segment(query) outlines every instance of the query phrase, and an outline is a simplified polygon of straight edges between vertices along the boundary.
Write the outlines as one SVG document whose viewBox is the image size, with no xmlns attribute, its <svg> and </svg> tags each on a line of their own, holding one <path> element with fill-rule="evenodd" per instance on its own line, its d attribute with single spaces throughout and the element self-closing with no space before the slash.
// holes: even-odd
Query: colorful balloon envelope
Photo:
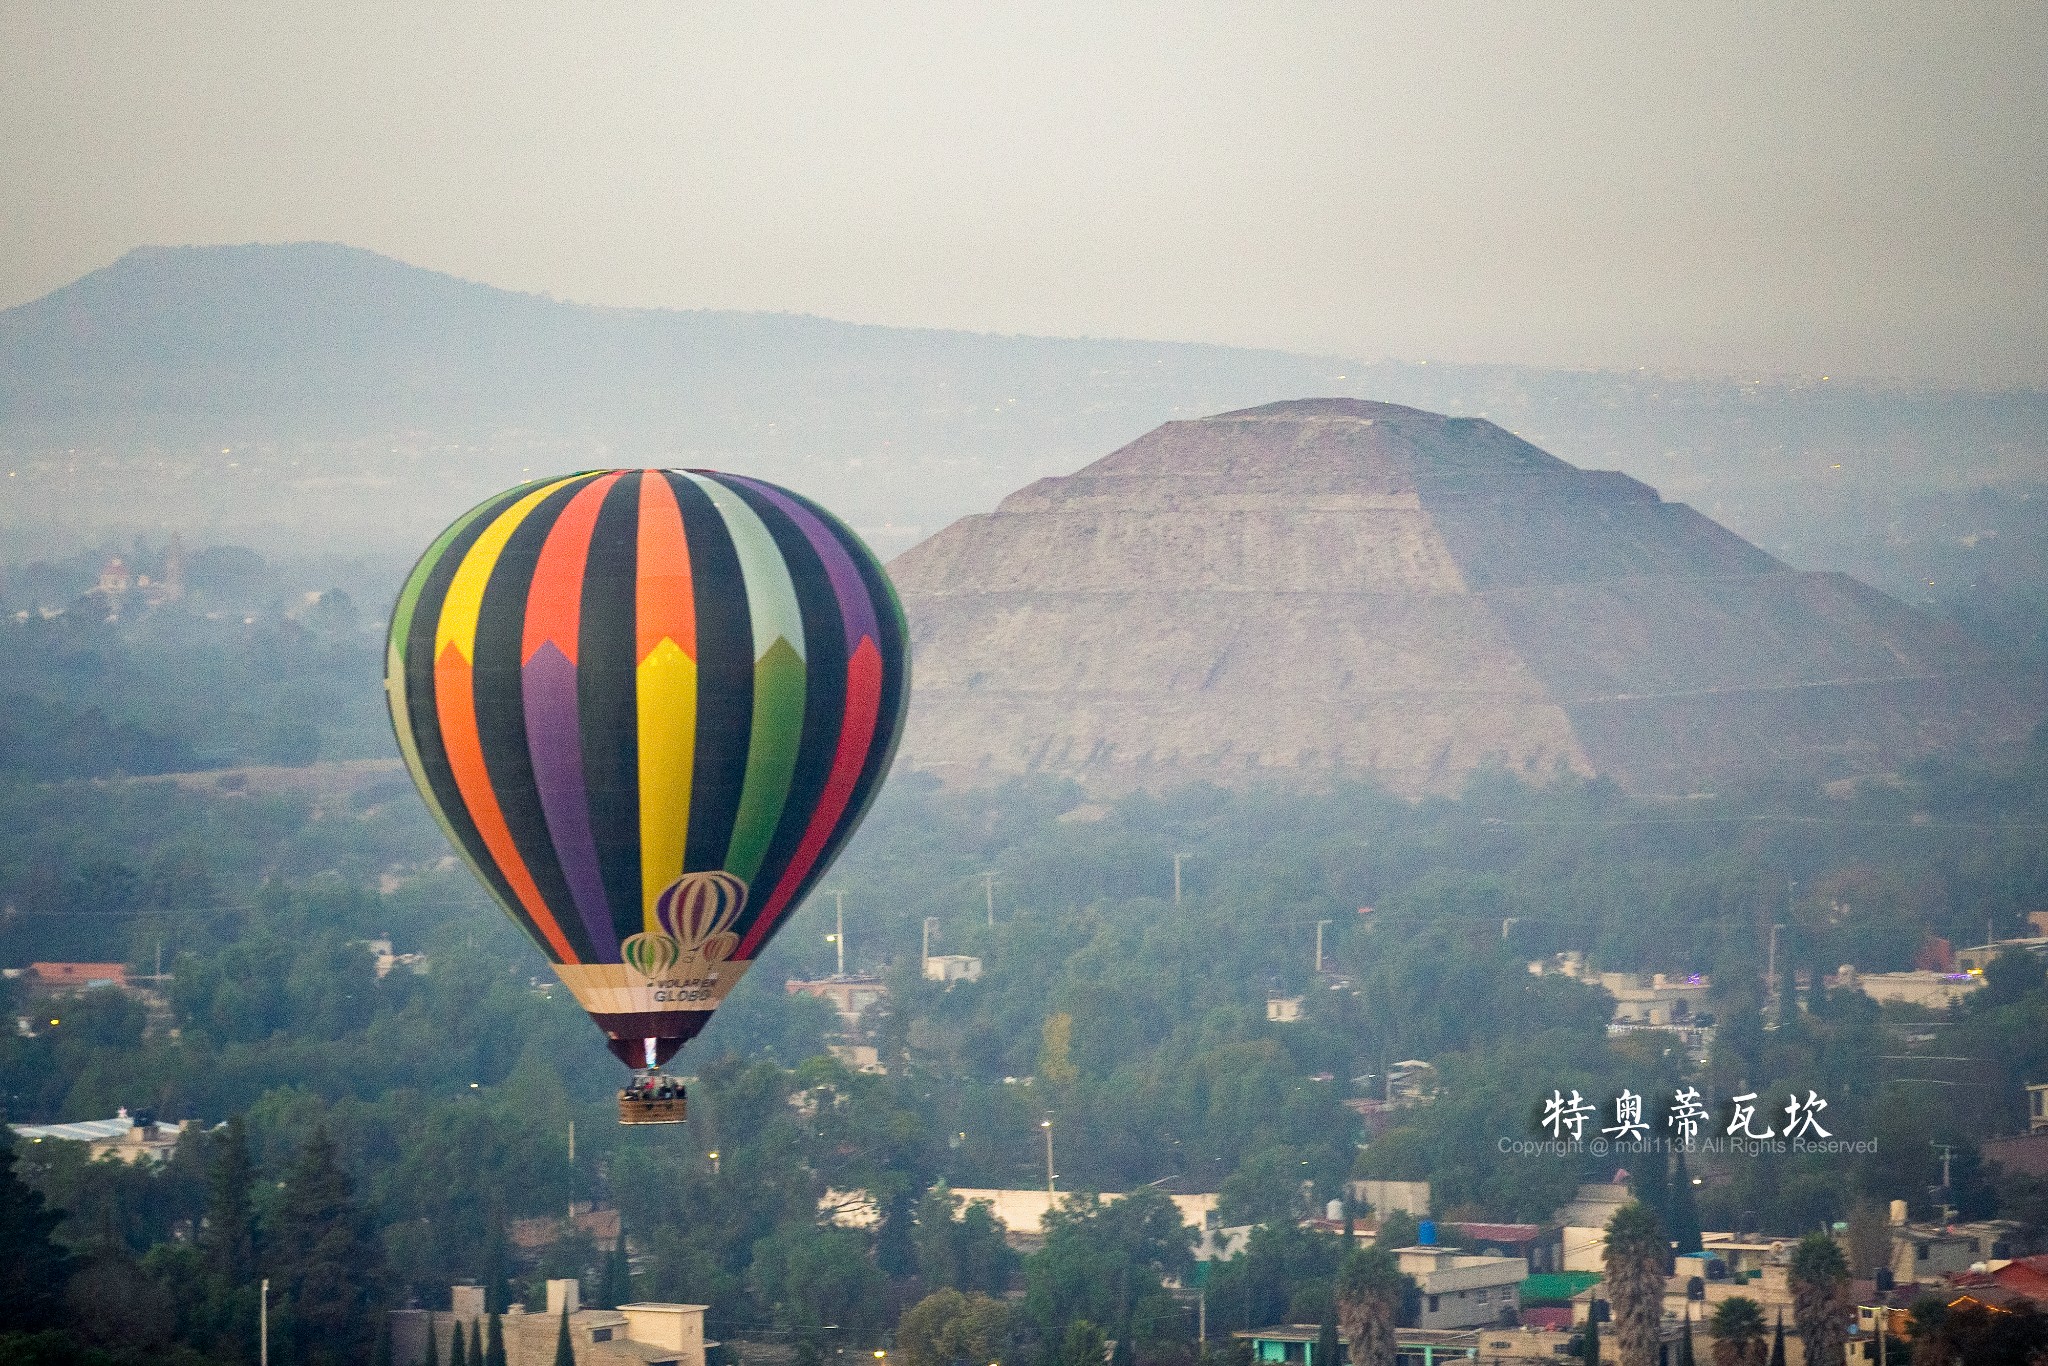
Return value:
<svg viewBox="0 0 2048 1366">
<path fill-rule="evenodd" d="M 525 484 L 484 502 L 445 530 L 416 565 L 395 606 L 387 648 L 387 693 L 400 749 L 424 798 L 453 845 L 510 917 L 531 936 L 623 1062 L 658 1066 L 695 1035 L 844 845 L 888 772 L 909 695 L 907 636 L 899 602 L 881 565 L 848 528 L 808 499 L 763 481 L 710 471 L 608 470 Z"/>
</svg>

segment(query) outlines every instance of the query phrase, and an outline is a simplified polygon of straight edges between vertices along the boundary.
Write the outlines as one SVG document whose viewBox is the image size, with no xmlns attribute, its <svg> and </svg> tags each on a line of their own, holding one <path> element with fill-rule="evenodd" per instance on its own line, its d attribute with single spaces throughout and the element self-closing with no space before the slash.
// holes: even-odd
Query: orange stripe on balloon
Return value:
<svg viewBox="0 0 2048 1366">
<path fill-rule="evenodd" d="M 614 472 L 599 477 L 577 492 L 559 514 L 540 551 L 528 592 L 520 658 L 525 664 L 543 644 L 553 643 L 573 667 L 577 663 L 581 596 L 589 546 L 603 500 L 620 475 Z"/>
<path fill-rule="evenodd" d="M 877 724 L 882 688 L 882 660 L 873 638 L 864 635 L 847 664 L 846 714 L 828 778 L 811 821 L 786 870 L 733 957 L 748 959 L 774 928 L 781 913 L 810 872 L 841 819 L 864 767 Z"/>
<path fill-rule="evenodd" d="M 693 580 L 683 522 L 673 488 L 661 471 L 645 471 L 641 481 L 636 554 L 636 662 L 644 662 L 663 640 L 673 641 L 692 661 L 697 657 Z"/>
<path fill-rule="evenodd" d="M 475 704 L 472 666 L 455 644 L 449 643 L 435 660 L 435 698 L 443 745 L 466 810 L 498 868 L 559 961 L 569 965 L 580 961 L 547 907 L 514 842 L 493 789 L 482 752 Z"/>
</svg>

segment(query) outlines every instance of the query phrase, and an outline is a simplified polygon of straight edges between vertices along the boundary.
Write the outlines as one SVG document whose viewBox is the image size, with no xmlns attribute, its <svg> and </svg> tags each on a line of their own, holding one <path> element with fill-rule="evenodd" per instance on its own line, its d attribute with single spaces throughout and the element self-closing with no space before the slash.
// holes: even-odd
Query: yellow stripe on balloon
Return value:
<svg viewBox="0 0 2048 1366">
<path fill-rule="evenodd" d="M 643 878 L 643 921 L 646 932 L 661 931 L 655 913 L 656 898 L 683 873 L 693 779 L 696 732 L 698 665 L 673 639 L 663 638 L 638 665 L 636 675 L 640 789 L 641 863 Z"/>
<path fill-rule="evenodd" d="M 523 520 L 551 493 L 585 476 L 577 475 L 544 484 L 509 507 L 489 525 L 467 551 L 443 601 L 436 627 L 434 654 L 437 660 L 452 642 L 466 662 L 472 662 L 483 596 L 491 573 L 506 544 Z"/>
</svg>

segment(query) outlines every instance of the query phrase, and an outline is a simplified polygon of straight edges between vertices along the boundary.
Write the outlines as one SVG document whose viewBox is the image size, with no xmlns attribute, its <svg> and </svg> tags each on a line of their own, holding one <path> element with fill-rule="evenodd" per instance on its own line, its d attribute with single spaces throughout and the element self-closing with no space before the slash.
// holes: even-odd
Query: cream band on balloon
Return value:
<svg viewBox="0 0 2048 1366">
<path fill-rule="evenodd" d="M 715 1009 L 751 964 L 729 959 L 740 943 L 730 928 L 744 908 L 749 890 L 745 881 L 725 871 L 684 873 L 660 893 L 655 902 L 655 919 L 663 930 L 638 933 L 622 941 L 619 964 L 556 964 L 555 970 L 583 1008 L 593 1014 L 625 1014 Z"/>
</svg>

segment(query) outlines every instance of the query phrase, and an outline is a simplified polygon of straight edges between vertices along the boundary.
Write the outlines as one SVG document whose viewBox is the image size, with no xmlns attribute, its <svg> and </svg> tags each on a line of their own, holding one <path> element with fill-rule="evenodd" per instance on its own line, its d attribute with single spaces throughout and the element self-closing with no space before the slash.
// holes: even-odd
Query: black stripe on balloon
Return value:
<svg viewBox="0 0 2048 1366">
<path fill-rule="evenodd" d="M 566 503 L 589 481 L 579 478 L 547 495 L 514 529 L 492 568 L 481 601 L 473 659 L 473 680 L 480 745 L 485 767 L 513 844 L 579 962 L 592 962 L 595 949 L 577 911 L 552 840 L 536 786 L 525 721 L 521 659 L 527 601 L 542 547 Z"/>
<path fill-rule="evenodd" d="M 731 841 L 750 751 L 754 684 L 754 643 L 742 568 L 731 537 L 709 496 L 687 477 L 668 472 L 681 513 L 689 549 L 697 632 L 698 694 L 692 791 L 685 851 L 685 869 L 696 872 L 722 868 Z"/>
<path fill-rule="evenodd" d="M 849 652 L 841 608 L 822 559 L 803 532 L 781 509 L 747 485 L 719 480 L 754 510 L 767 528 L 792 578 L 804 631 L 806 689 L 804 719 L 790 788 L 755 884 L 762 890 L 735 930 L 743 939 L 772 889 L 779 884 L 816 811 L 829 777 L 847 712 L 846 665 Z M 793 899 L 785 905 L 785 916 L 798 903 Z"/>
<path fill-rule="evenodd" d="M 601 876 L 616 933 L 623 939 L 643 930 L 640 859 L 639 745 L 637 723 L 636 563 L 641 473 L 628 473 L 617 480 L 605 496 L 596 519 L 581 584 L 577 664 L 578 709 L 588 807 Z"/>
<path fill-rule="evenodd" d="M 888 578 L 863 542 L 832 514 L 802 495 L 791 494 L 837 537 L 856 566 L 875 613 L 880 638 L 876 642 L 883 664 L 882 685 L 874 735 L 845 811 L 795 898 L 800 901 L 825 874 L 877 795 L 889 771 L 902 733 L 909 696 L 907 624 Z"/>
<path fill-rule="evenodd" d="M 533 490 L 523 485 L 500 496 L 453 538 L 427 572 L 416 603 L 404 654 L 409 724 L 422 772 L 461 848 L 506 912 L 532 936 L 539 933 L 495 863 L 468 812 L 452 770 L 438 724 L 434 644 L 448 589 L 467 552 L 503 511 Z"/>
</svg>

